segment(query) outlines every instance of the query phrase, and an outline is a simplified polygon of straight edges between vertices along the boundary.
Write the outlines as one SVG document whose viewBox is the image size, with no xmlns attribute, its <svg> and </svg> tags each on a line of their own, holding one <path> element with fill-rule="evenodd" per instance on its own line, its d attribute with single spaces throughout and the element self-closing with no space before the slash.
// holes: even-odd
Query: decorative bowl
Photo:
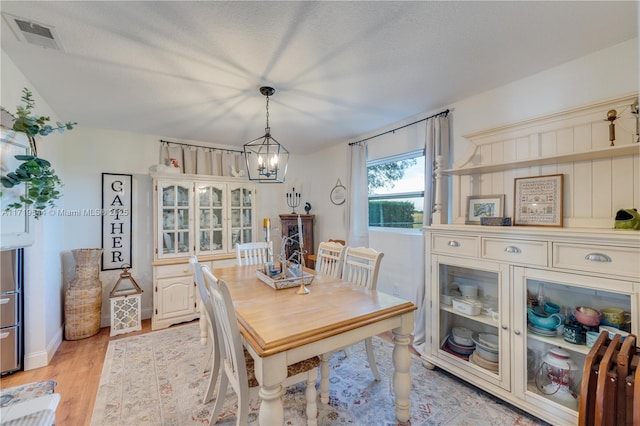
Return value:
<svg viewBox="0 0 640 426">
<path fill-rule="evenodd" d="M 485 360 L 496 363 L 499 361 L 499 354 L 500 353 L 487 350 L 485 347 L 476 344 L 475 353 Z"/>
<path fill-rule="evenodd" d="M 549 330 L 556 330 L 558 326 L 562 324 L 563 321 L 561 316 L 557 314 L 553 314 L 548 316 L 543 316 L 535 312 L 532 308 L 528 308 L 528 319 L 535 327 L 544 329 Z"/>
<path fill-rule="evenodd" d="M 474 346 L 474 342 L 472 338 L 472 334 L 473 334 L 471 330 L 465 327 L 452 327 L 451 334 L 453 339 L 456 344 L 464 346 L 470 347 Z"/>
<path fill-rule="evenodd" d="M 547 301 L 544 305 L 544 311 L 549 314 L 558 313 L 560 312 L 561 308 L 559 305 L 549 301 Z"/>
<path fill-rule="evenodd" d="M 583 306 L 577 306 L 574 312 L 574 316 L 577 322 L 584 325 L 589 326 L 596 326 L 600 324 L 601 318 L 601 313 L 594 308 Z"/>
</svg>

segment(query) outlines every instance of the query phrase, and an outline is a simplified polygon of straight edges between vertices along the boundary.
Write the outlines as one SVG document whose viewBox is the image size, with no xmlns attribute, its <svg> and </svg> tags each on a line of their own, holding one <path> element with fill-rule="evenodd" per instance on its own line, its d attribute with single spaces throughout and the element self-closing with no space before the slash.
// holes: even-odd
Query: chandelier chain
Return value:
<svg viewBox="0 0 640 426">
<path fill-rule="evenodd" d="M 266 99 L 266 127 L 268 133 L 270 128 L 269 123 L 269 97 L 267 94 Z"/>
</svg>

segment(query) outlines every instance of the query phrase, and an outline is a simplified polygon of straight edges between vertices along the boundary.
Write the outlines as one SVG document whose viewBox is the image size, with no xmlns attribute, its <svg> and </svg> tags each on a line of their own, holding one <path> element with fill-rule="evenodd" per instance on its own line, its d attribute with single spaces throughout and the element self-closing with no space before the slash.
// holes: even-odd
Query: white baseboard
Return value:
<svg viewBox="0 0 640 426">
<path fill-rule="evenodd" d="M 25 354 L 23 362 L 25 371 L 47 366 L 55 354 L 57 350 L 61 345 L 64 327 L 64 323 L 58 330 L 52 340 L 48 342 L 46 350 Z"/>
</svg>

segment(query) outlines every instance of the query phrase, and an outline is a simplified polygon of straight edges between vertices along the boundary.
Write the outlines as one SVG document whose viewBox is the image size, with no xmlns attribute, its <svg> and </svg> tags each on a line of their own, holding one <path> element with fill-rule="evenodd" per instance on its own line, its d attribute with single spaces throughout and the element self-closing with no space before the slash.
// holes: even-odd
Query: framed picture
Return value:
<svg viewBox="0 0 640 426">
<path fill-rule="evenodd" d="M 563 227 L 563 174 L 557 174 L 555 175 L 550 175 L 522 178 L 516 178 L 514 182 L 514 225 L 537 226 L 546 226 Z"/>
<path fill-rule="evenodd" d="M 500 217 L 504 215 L 504 206 L 505 194 L 500 195 L 494 195 L 472 196 L 467 196 L 467 215 L 465 223 L 468 224 L 480 224 L 480 217 L 493 217 L 497 216 Z"/>
</svg>

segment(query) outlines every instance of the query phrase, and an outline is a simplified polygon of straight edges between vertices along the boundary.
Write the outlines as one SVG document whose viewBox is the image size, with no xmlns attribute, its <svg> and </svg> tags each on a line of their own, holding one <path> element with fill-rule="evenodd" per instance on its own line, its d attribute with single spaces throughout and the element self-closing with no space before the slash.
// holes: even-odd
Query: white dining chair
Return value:
<svg viewBox="0 0 640 426">
<path fill-rule="evenodd" d="M 379 270 L 384 253 L 378 251 L 372 248 L 362 247 L 347 247 L 344 254 L 341 275 L 342 279 L 363 287 L 374 290 L 376 289 Z M 380 381 L 380 376 L 374 356 L 372 338 L 370 337 L 365 339 L 365 344 L 368 360 L 373 374 L 376 380 Z"/>
<path fill-rule="evenodd" d="M 263 264 L 271 259 L 272 261 L 272 241 L 267 242 L 253 242 L 241 244 L 237 244 L 236 248 L 237 260 L 239 266 L 246 265 Z"/>
<path fill-rule="evenodd" d="M 204 280 L 201 265 L 198 261 L 196 256 L 189 256 L 189 263 L 200 297 L 201 302 L 203 309 L 201 310 L 204 314 L 204 318 L 200 318 L 200 321 L 206 321 L 208 337 L 207 342 L 207 351 L 203 361 L 203 371 L 210 370 L 210 378 L 203 400 L 205 404 L 212 398 L 220 367 L 220 359 L 219 350 L 217 344 L 218 335 L 213 313 L 213 306 L 209 290 Z M 216 278 L 212 276 L 211 281 L 217 282 Z"/>
<path fill-rule="evenodd" d="M 205 282 L 210 291 L 213 304 L 214 319 L 219 328 L 221 359 L 222 366 L 220 383 L 218 387 L 218 396 L 210 419 L 208 424 L 217 424 L 217 418 L 224 404 L 227 386 L 231 385 L 238 398 L 238 409 L 236 425 L 243 426 L 247 424 L 249 408 L 249 390 L 258 388 L 259 384 L 256 378 L 253 359 L 243 346 L 233 302 L 227 284 L 222 280 L 215 281 L 214 277 L 207 266 L 202 266 L 202 270 Z M 282 387 L 286 387 L 304 381 L 306 382 L 306 401 L 307 425 L 312 426 L 317 425 L 317 400 L 316 382 L 320 361 L 319 357 L 315 356 L 288 366 L 287 371 L 288 376 Z"/>
<path fill-rule="evenodd" d="M 346 247 L 344 245 L 337 242 L 321 242 L 318 247 L 316 258 L 315 269 L 318 274 L 325 275 L 337 278 L 340 278 L 342 269 L 343 259 Z"/>
</svg>

